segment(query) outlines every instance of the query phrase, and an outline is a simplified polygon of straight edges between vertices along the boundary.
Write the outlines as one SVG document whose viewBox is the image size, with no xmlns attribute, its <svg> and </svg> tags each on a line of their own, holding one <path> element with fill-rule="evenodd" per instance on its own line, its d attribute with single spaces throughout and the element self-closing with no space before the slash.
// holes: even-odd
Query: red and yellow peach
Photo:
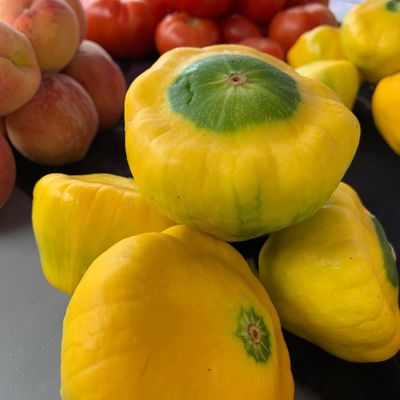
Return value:
<svg viewBox="0 0 400 400">
<path fill-rule="evenodd" d="M 63 72 L 76 80 L 84 87 L 91 97 L 96 107 L 99 117 L 99 130 L 110 128 L 116 123 L 123 113 L 126 90 L 126 82 L 123 74 L 119 66 L 115 63 L 111 57 L 101 46 L 94 42 L 85 39 L 81 44 L 76 54 L 72 60 L 63 71 Z"/>
<path fill-rule="evenodd" d="M 30 43 L 25 36 L 4 22 L 0 21 L 0 117 L 10 113 L 16 110 L 32 98 L 39 86 L 41 77 L 40 70 L 34 52 Z"/>
<path fill-rule="evenodd" d="M 85 12 L 82 5 L 81 0 L 65 0 L 63 1 L 67 2 L 74 11 L 77 17 L 79 26 L 80 37 L 80 41 L 84 40 L 86 36 L 87 30 L 87 20 Z"/>
<path fill-rule="evenodd" d="M 16 174 L 16 166 L 14 157 L 12 151 L 4 134 L 0 132 L 0 208 L 2 208 L 9 198 L 11 194 L 15 184 Z M 4 130 L 1 127 L 0 131 Z"/>
<path fill-rule="evenodd" d="M 78 18 L 75 12 L 67 2 L 63 0 L 0 0 L 0 20 L 12 25 L 16 29 L 25 34 L 31 43 L 36 55 L 41 71 L 57 72 L 67 65 L 74 55 L 79 45 L 79 29 Z"/>
<path fill-rule="evenodd" d="M 57 166 L 81 160 L 86 154 L 98 129 L 98 115 L 92 100 L 83 87 L 71 77 L 60 73 L 44 73 L 40 87 L 34 97 L 25 105 L 5 118 L 8 137 L 15 148 L 28 159 L 37 163 L 52 166 Z"/>
</svg>

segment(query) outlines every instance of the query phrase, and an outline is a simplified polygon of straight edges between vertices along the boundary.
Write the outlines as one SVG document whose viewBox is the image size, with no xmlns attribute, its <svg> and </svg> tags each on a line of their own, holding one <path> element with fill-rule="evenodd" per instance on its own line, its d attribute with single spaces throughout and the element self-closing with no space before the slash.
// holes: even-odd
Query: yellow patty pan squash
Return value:
<svg viewBox="0 0 400 400">
<path fill-rule="evenodd" d="M 54 172 L 43 177 L 36 183 L 33 193 L 32 219 L 34 233 L 44 274 L 49 283 L 58 289 L 71 295 L 85 272 L 94 259 L 119 240 L 138 233 L 157 231 L 161 231 L 175 223 L 149 206 L 137 189 L 136 185 L 132 179 L 109 174 L 94 174 L 71 176 Z"/>
<path fill-rule="evenodd" d="M 307 77 L 316 79 L 325 84 L 336 92 L 346 106 L 351 109 L 353 106 L 360 88 L 361 80 L 358 70 L 353 63 L 347 60 L 322 60 L 303 65 L 295 69 L 299 74 Z"/>
<path fill-rule="evenodd" d="M 288 51 L 287 56 L 287 61 L 292 67 L 297 68 L 301 66 L 315 61 L 326 60 L 337 60 L 346 59 L 341 46 L 340 36 L 340 32 L 339 28 L 326 25 L 320 25 L 313 29 L 302 34 Z"/>
<path fill-rule="evenodd" d="M 382 136 L 394 152 L 400 155 L 400 72 L 386 77 L 380 80 L 374 90 L 371 103 L 373 117 L 375 124 Z"/>
<path fill-rule="evenodd" d="M 337 357 L 354 362 L 375 362 L 388 359 L 400 350 L 400 313 L 398 303 L 398 276 L 393 249 L 388 242 L 382 227 L 375 217 L 365 209 L 355 191 L 348 185 L 341 183 L 327 204 L 308 220 L 271 235 L 260 252 L 259 263 L 260 278 L 267 289 L 278 311 L 283 327 L 289 331 L 319 346 Z"/>
<path fill-rule="evenodd" d="M 394 73 L 400 71 L 400 0 L 364 0 L 363 2 L 353 7 L 345 17 L 341 26 L 341 36 L 342 48 L 348 59 L 352 61 L 360 70 L 365 79 L 374 84 L 384 77 Z"/>
<path fill-rule="evenodd" d="M 126 149 L 129 166 L 143 195 L 153 206 L 172 219 L 228 241 L 239 241 L 257 237 L 300 221 L 312 215 L 330 196 L 350 164 L 359 142 L 359 123 L 355 117 L 329 88 L 317 81 L 301 77 L 286 63 L 250 47 L 235 45 L 218 45 L 204 48 L 179 48 L 166 53 L 149 69 L 133 81 L 127 93 L 125 103 Z"/>
<path fill-rule="evenodd" d="M 257 400 L 293 400 L 294 386 L 290 368 L 290 361 L 276 312 L 265 290 L 240 254 L 229 244 L 185 226 L 176 226 L 159 233 L 144 233 L 120 241 L 96 259 L 80 282 L 67 308 L 63 326 L 61 365 L 61 393 L 64 400 L 97 400 L 101 399 L 136 400 L 242 400 L 246 398 Z"/>
</svg>

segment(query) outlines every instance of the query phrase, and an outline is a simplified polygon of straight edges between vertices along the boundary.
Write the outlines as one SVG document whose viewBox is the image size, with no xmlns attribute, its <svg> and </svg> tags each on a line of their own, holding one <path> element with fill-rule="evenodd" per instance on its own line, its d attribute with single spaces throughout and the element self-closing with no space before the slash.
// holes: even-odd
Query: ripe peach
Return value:
<svg viewBox="0 0 400 400">
<path fill-rule="evenodd" d="M 63 0 L 65 1 L 70 5 L 73 10 L 74 10 L 78 20 L 79 25 L 80 37 L 80 41 L 84 40 L 86 36 L 87 30 L 87 20 L 85 12 L 82 5 L 81 0 Z"/>
<path fill-rule="evenodd" d="M 126 84 L 124 76 L 119 66 L 113 60 L 106 50 L 96 43 L 85 39 L 81 44 L 76 54 L 72 60 L 62 72 L 77 80 L 87 91 L 94 102 L 99 116 L 99 129 L 102 130 L 112 127 L 122 115 L 124 107 L 124 102 L 126 91 Z"/>
<path fill-rule="evenodd" d="M 27 158 L 37 163 L 52 166 L 57 166 L 81 160 L 86 154 L 97 131 L 98 125 L 98 116 L 92 100 L 83 87 L 71 77 L 60 73 L 44 73 L 40 87 L 33 98 L 21 108 L 5 118 L 8 137 L 15 148 Z"/>
<path fill-rule="evenodd" d="M 40 67 L 42 71 L 53 72 L 59 71 L 71 60 L 77 49 L 79 44 L 79 27 L 77 15 L 68 3 L 63 0 L 0 0 L 0 19 L 12 25 L 18 30 L 26 35 L 30 41 L 34 49 Z"/>
<path fill-rule="evenodd" d="M 16 174 L 16 166 L 14 157 L 10 146 L 9 145 L 7 140 L 3 134 L 0 134 L 0 208 L 2 208 L 9 198 L 11 194 L 15 184 Z"/>
<path fill-rule="evenodd" d="M 4 22 L 0 21 L 0 117 L 10 113 L 16 110 L 32 98 L 39 86 L 41 77 L 40 70 L 33 49 L 27 38 L 22 34 Z"/>
<path fill-rule="evenodd" d="M 0 136 L 7 137 L 5 127 L 4 119 L 2 117 L 0 120 Z"/>
</svg>

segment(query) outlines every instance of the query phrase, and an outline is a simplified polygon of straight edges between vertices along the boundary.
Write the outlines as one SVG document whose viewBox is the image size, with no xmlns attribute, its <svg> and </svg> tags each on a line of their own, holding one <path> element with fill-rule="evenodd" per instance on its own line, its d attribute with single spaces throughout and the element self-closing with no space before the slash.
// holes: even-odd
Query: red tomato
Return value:
<svg viewBox="0 0 400 400">
<path fill-rule="evenodd" d="M 282 9 L 285 3 L 285 0 L 236 0 L 239 11 L 252 20 L 259 23 L 269 21 L 276 13 Z"/>
<path fill-rule="evenodd" d="M 285 54 L 283 49 L 281 45 L 269 38 L 263 37 L 254 37 L 252 38 L 248 38 L 243 40 L 238 44 L 252 47 L 263 52 L 274 56 L 279 59 L 284 60 L 285 58 Z"/>
<path fill-rule="evenodd" d="M 82 2 L 88 22 L 87 39 L 97 42 L 109 52 L 114 58 L 132 59 L 139 58 L 149 54 L 154 48 L 154 34 L 158 19 L 152 7 L 146 1 L 138 0 L 82 0 Z"/>
<path fill-rule="evenodd" d="M 312 3 L 319 3 L 323 4 L 327 6 L 329 5 L 329 0 L 286 0 L 285 3 L 284 8 L 290 8 L 299 5 L 307 4 Z"/>
<path fill-rule="evenodd" d="M 273 18 L 269 26 L 268 35 L 272 39 L 278 42 L 283 48 L 285 52 L 291 47 L 301 34 L 312 29 L 317 26 L 324 25 L 338 26 L 338 23 L 334 15 L 329 9 L 328 7 L 318 3 L 309 3 L 311 4 L 302 5 L 287 9 L 280 12 Z"/>
<path fill-rule="evenodd" d="M 231 4 L 231 0 L 172 0 L 174 7 L 178 10 L 186 12 L 191 15 L 195 16 L 204 17 L 210 17 L 220 15 L 227 11 Z"/>
<path fill-rule="evenodd" d="M 156 46 L 159 53 L 162 54 L 174 48 L 183 46 L 202 47 L 212 45 L 219 42 L 219 31 L 217 26 L 211 19 L 192 17 L 184 12 L 177 12 L 175 13 L 169 14 L 158 24 L 155 35 Z"/>
<path fill-rule="evenodd" d="M 172 10 L 172 0 L 144 0 L 152 6 L 159 20 L 161 20 L 166 14 Z"/>
<path fill-rule="evenodd" d="M 220 24 L 221 40 L 222 43 L 237 43 L 246 38 L 251 37 L 261 37 L 262 33 L 260 29 L 252 21 L 247 18 L 243 16 L 238 14 L 234 14 L 229 16 L 222 20 Z"/>
</svg>

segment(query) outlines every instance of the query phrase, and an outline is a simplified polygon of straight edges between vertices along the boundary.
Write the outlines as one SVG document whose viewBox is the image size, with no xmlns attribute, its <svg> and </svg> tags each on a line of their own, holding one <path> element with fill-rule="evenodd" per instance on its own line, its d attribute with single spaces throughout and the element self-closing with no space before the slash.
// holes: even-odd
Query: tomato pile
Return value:
<svg viewBox="0 0 400 400">
<path fill-rule="evenodd" d="M 152 54 L 155 50 L 160 54 L 180 46 L 202 47 L 219 43 L 237 43 L 251 46 L 285 60 L 287 51 L 301 34 L 319 25 L 338 26 L 337 20 L 328 7 L 328 0 L 81 0 L 88 20 L 88 29 L 87 38 L 97 42 L 105 48 L 113 57 L 121 59 L 138 59 Z"/>
</svg>

